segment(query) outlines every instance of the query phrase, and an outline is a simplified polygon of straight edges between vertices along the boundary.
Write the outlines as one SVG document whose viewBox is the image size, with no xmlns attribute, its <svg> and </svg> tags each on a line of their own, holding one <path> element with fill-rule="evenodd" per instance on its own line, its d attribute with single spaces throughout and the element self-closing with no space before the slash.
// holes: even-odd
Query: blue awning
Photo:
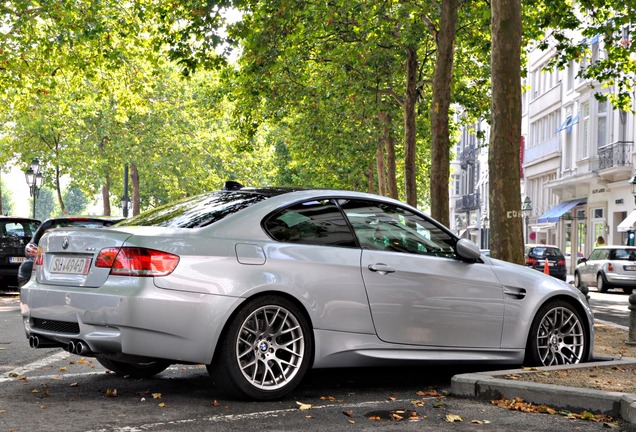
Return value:
<svg viewBox="0 0 636 432">
<path fill-rule="evenodd" d="M 561 202 L 547 211 L 537 219 L 537 223 L 558 222 L 561 216 L 570 210 L 578 205 L 583 204 L 587 202 L 587 198 L 582 198 L 573 200 Z"/>
<path fill-rule="evenodd" d="M 577 115 L 572 116 L 572 115 L 568 116 L 564 122 L 560 125 L 556 132 L 558 132 L 565 129 L 567 133 L 571 132 L 572 128 L 573 125 L 578 122 L 579 118 L 579 113 L 575 114 Z"/>
</svg>

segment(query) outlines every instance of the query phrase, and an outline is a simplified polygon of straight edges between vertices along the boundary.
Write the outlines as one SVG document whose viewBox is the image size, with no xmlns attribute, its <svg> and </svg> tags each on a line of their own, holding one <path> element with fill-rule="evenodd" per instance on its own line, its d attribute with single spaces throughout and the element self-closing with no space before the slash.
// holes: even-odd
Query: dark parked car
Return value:
<svg viewBox="0 0 636 432">
<path fill-rule="evenodd" d="M 567 279 L 566 261 L 563 253 L 557 246 L 541 244 L 527 244 L 525 248 L 525 258 L 526 266 L 545 273 L 545 265 L 547 260 L 550 275 L 564 281 Z"/>
<path fill-rule="evenodd" d="M 18 268 L 25 260 L 25 247 L 29 240 L 35 232 L 41 222 L 35 219 L 12 217 L 0 217 L 0 290 L 6 290 L 17 285 L 17 280 Z"/>
<path fill-rule="evenodd" d="M 117 218 L 94 216 L 68 216 L 51 218 L 44 221 L 34 233 L 24 248 L 24 254 L 26 257 L 20 265 L 17 274 L 17 281 L 18 287 L 22 287 L 30 278 L 32 273 L 33 261 L 37 253 L 38 242 L 45 232 L 51 229 L 56 228 L 78 227 L 95 228 L 112 225 L 122 220 L 124 218 Z"/>
</svg>

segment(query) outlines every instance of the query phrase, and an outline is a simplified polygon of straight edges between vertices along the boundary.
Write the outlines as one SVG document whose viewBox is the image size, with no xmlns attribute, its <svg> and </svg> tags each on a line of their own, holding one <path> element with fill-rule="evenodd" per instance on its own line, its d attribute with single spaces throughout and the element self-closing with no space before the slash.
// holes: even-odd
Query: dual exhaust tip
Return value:
<svg viewBox="0 0 636 432">
<path fill-rule="evenodd" d="M 65 346 L 61 343 L 48 339 L 35 335 L 29 336 L 29 346 L 32 348 L 45 348 L 60 347 L 65 348 L 68 352 L 79 355 L 87 355 L 92 353 L 91 349 L 90 349 L 86 343 L 80 340 L 72 340 Z"/>
</svg>

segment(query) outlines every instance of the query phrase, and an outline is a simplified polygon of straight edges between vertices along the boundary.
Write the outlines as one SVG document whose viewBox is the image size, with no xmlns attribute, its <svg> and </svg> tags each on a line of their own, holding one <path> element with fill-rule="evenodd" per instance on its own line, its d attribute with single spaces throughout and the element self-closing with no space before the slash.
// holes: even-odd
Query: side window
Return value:
<svg viewBox="0 0 636 432">
<path fill-rule="evenodd" d="M 596 259 L 604 260 L 609 259 L 609 250 L 605 249 L 601 249 L 597 250 L 599 251 L 598 258 Z"/>
<path fill-rule="evenodd" d="M 629 253 L 627 250 L 623 249 L 615 249 L 617 250 L 613 250 L 613 256 L 610 255 L 610 259 L 622 260 L 626 260 L 629 259 Z"/>
<path fill-rule="evenodd" d="M 266 231 L 273 239 L 283 242 L 298 243 L 314 245 L 350 247 L 356 247 L 354 236 L 340 211 L 333 201 L 329 200 L 304 202 L 281 210 L 270 216 L 264 221 L 263 226 Z"/>
<path fill-rule="evenodd" d="M 454 237 L 430 221 L 401 207 L 373 201 L 340 199 L 339 202 L 349 221 L 362 248 L 419 254 L 440 256 L 456 258 L 454 246 L 456 242 Z"/>
<path fill-rule="evenodd" d="M 590 254 L 589 259 L 590 260 L 597 260 L 599 259 L 601 250 L 600 249 L 596 249 Z"/>
</svg>

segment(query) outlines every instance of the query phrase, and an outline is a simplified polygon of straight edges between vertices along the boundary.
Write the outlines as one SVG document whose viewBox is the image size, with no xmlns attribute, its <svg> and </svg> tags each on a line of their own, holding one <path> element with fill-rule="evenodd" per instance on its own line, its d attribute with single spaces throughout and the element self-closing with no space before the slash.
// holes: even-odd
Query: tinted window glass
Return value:
<svg viewBox="0 0 636 432">
<path fill-rule="evenodd" d="M 289 207 L 270 216 L 264 223 L 264 227 L 271 237 L 278 241 L 285 242 L 330 246 L 356 247 L 354 237 L 342 214 L 333 201 L 328 200 L 306 202 Z"/>
<path fill-rule="evenodd" d="M 252 193 L 219 191 L 200 195 L 145 212 L 133 218 L 121 222 L 120 225 L 154 226 L 185 228 L 195 228 L 207 226 L 227 216 L 268 198 L 266 195 Z"/>
<path fill-rule="evenodd" d="M 454 248 L 456 241 L 454 237 L 430 221 L 418 215 L 400 207 L 383 203 L 363 200 L 343 200 L 339 202 L 348 218 L 360 243 L 363 248 L 381 250 L 450 257 L 456 257 Z"/>
<path fill-rule="evenodd" d="M 0 223 L 0 235 L 4 238 L 31 237 L 39 225 L 40 224 L 36 222 L 24 221 L 5 221 Z"/>
<path fill-rule="evenodd" d="M 601 250 L 599 249 L 595 249 L 590 255 L 589 260 L 595 260 L 599 259 Z"/>
</svg>

